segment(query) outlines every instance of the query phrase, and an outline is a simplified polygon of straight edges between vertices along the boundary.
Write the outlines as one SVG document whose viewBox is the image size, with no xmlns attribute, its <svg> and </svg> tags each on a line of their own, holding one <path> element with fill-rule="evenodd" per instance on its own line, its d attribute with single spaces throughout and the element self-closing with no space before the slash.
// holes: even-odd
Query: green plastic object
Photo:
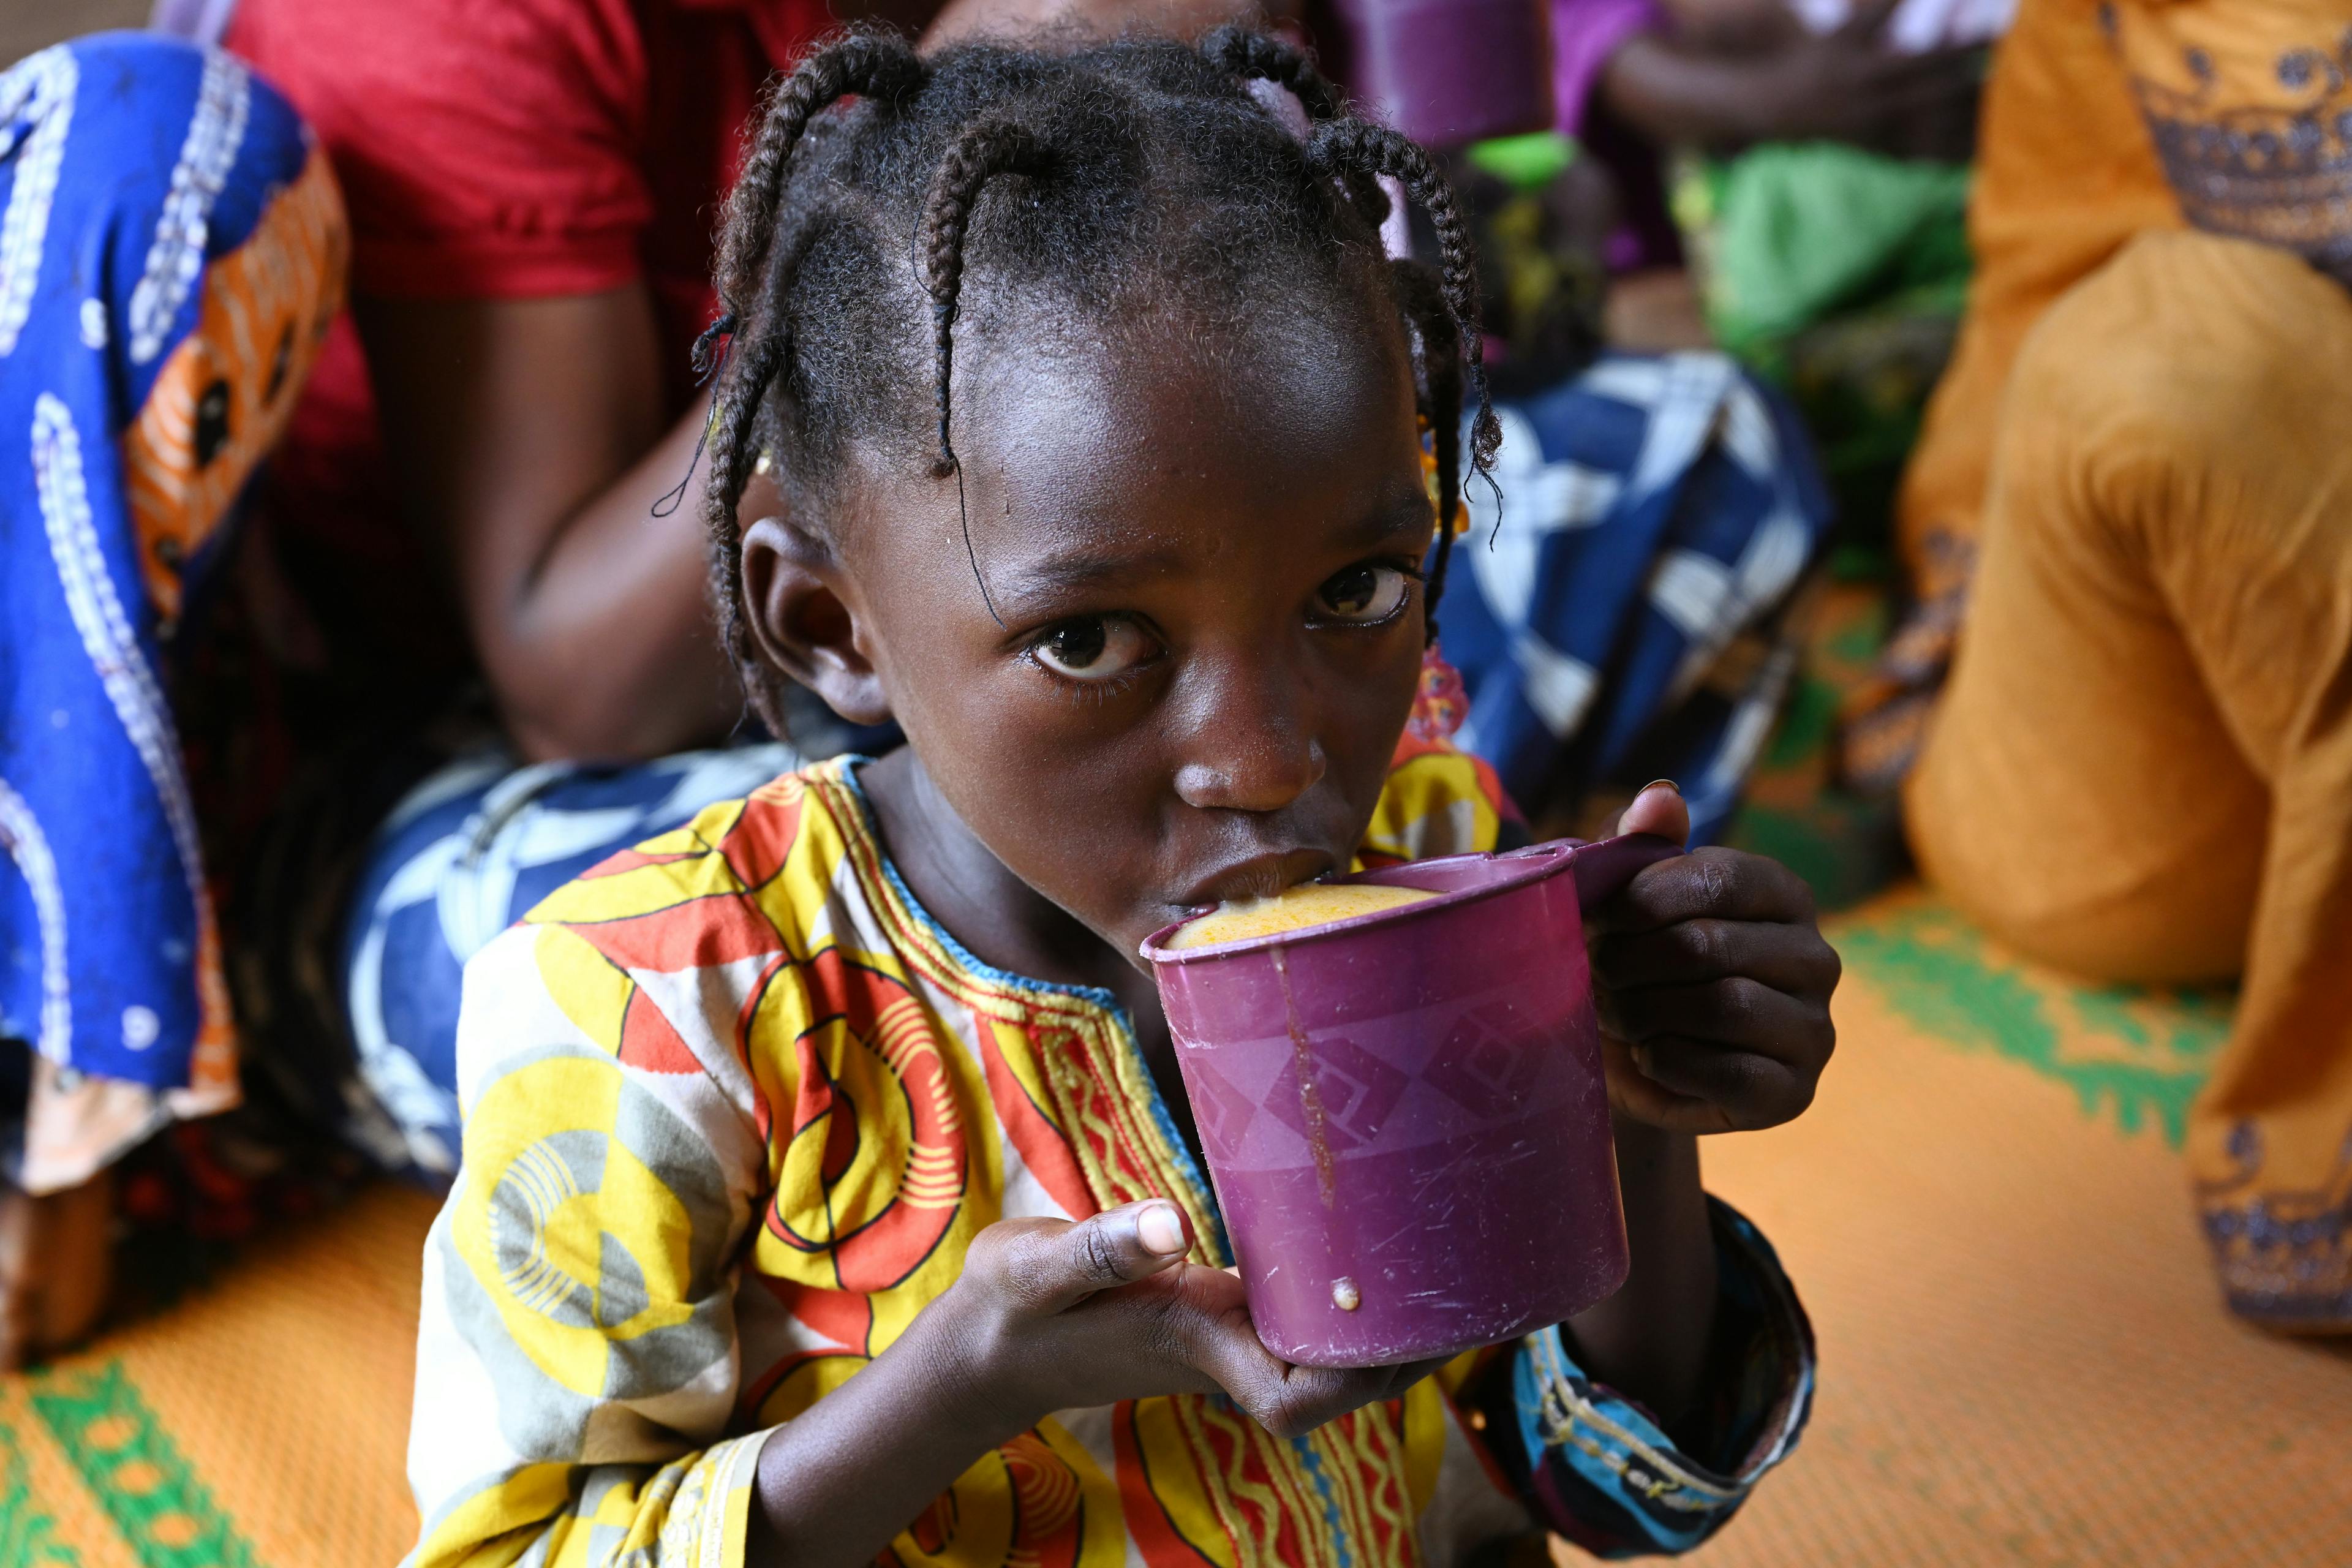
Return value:
<svg viewBox="0 0 2352 1568">
<path fill-rule="evenodd" d="M 1838 311 L 1911 293 L 1916 306 L 1958 311 L 1970 270 L 1964 223 L 1969 172 L 1965 166 L 1900 161 L 1845 146 L 1816 142 L 1764 144 L 1712 167 L 1695 190 L 1688 181 L 1677 194 L 1677 214 L 1686 231 L 1702 230 L 1707 313 L 1719 341 L 1743 357 Z"/>
<path fill-rule="evenodd" d="M 1473 144 L 1466 153 L 1472 165 L 1519 190 L 1534 190 L 1548 184 L 1573 163 L 1579 151 L 1573 139 L 1556 132 L 1543 132 L 1493 139 Z"/>
</svg>

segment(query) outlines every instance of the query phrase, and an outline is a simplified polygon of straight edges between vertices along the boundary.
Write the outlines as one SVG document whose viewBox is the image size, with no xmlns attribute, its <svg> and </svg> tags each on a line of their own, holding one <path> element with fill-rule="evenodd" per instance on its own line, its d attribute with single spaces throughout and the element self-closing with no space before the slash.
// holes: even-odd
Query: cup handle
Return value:
<svg viewBox="0 0 2352 1568">
<path fill-rule="evenodd" d="M 1570 868 L 1576 883 L 1580 909 L 1589 910 L 1622 889 L 1645 867 L 1685 853 L 1681 845 L 1654 835 L 1623 835 L 1580 846 L 1574 850 Z"/>
</svg>

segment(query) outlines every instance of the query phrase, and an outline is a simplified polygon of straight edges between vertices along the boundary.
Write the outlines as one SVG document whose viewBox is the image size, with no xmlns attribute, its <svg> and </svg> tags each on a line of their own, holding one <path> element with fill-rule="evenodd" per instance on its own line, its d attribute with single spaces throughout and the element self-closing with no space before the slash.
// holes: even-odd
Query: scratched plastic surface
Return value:
<svg viewBox="0 0 2352 1568">
<path fill-rule="evenodd" d="M 1296 1363 L 1333 1366 L 1392 1364 L 1496 1343 L 1569 1316 L 1616 1290 L 1628 1265 L 1597 1026 L 1581 937 L 1580 904 L 1612 892 L 1644 865 L 1677 851 L 1664 839 L 1622 837 L 1587 847 L 1565 840 L 1508 854 L 1423 861 L 1354 879 L 1431 889 L 1447 896 L 1322 926 L 1217 946 L 1171 952 L 1163 931 L 1147 942 L 1213 1180 L 1261 1339 Z"/>
</svg>

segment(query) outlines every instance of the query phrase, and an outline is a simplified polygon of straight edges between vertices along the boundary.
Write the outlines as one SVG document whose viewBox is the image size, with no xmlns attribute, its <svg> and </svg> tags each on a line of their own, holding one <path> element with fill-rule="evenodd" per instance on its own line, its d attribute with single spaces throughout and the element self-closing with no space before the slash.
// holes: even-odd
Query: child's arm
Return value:
<svg viewBox="0 0 2352 1568">
<path fill-rule="evenodd" d="M 1612 1297 L 1577 1315 L 1569 1325 L 1582 1364 L 1590 1375 L 1642 1401 L 1669 1431 L 1678 1430 L 1701 1394 L 1719 1288 L 1717 1263 L 1695 1137 L 1655 1128 L 1620 1114 L 1615 1119 L 1615 1138 L 1631 1261 L 1626 1285 Z"/>
<path fill-rule="evenodd" d="M 1000 1222 L 976 1236 L 956 1285 L 920 1311 L 904 1335 L 848 1383 L 768 1436 L 760 1460 L 749 1562 L 822 1568 L 867 1563 L 924 1508 L 982 1455 L 1058 1412 L 1172 1393 L 1223 1393 L 1277 1437 L 1295 1437 L 1361 1405 L 1400 1396 L 1441 1363 L 1342 1371 L 1286 1365 L 1265 1350 L 1251 1325 L 1243 1287 L 1235 1274 L 1181 1261 L 1192 1240 L 1176 1205 L 1151 1200 L 1072 1222 L 1034 1219 Z"/>
<path fill-rule="evenodd" d="M 1624 1289 L 1559 1328 L 1532 1336 L 1511 1352 L 1505 1377 L 1486 1384 L 1481 1404 L 1507 1440 L 1497 1453 L 1549 1525 L 1605 1554 L 1689 1549 L 1718 1529 L 1794 1441 L 1811 1405 L 1811 1331 L 1769 1244 L 1702 1188 L 1696 1131 L 1769 1126 L 1802 1111 L 1834 1043 L 1826 1005 L 1839 962 L 1813 927 L 1810 895 L 1797 878 L 1763 858 L 1710 848 L 1651 866 L 1588 919 L 1588 943 L 1601 1011 L 1632 1266 Z M 1620 828 L 1681 838 L 1688 825 L 1679 795 L 1654 788 L 1628 810 Z"/>
<path fill-rule="evenodd" d="M 1055 1410 L 1171 1393 L 1223 1391 L 1273 1432 L 1292 1436 L 1362 1405 L 1398 1396 L 1431 1366 L 1333 1372 L 1284 1366 L 1257 1342 L 1235 1277 L 1182 1262 L 1192 1241 L 1178 1206 L 1154 1200 L 1086 1219 L 1001 1221 L 973 1237 L 957 1279 L 856 1373 L 782 1425 L 756 1430 L 758 1396 L 748 1398 L 739 1281 L 749 1237 L 770 1201 L 772 1152 L 760 1131 L 759 1093 L 732 1047 L 738 998 L 683 984 L 665 988 L 680 1011 L 667 1015 L 637 979 L 562 925 L 523 926 L 503 934 L 468 965 L 458 1040 L 465 1164 L 427 1242 L 410 1468 L 425 1531 L 411 1568 L 530 1555 L 568 1563 L 584 1540 L 593 1561 L 653 1561 L 693 1568 L 791 1561 L 797 1568 L 867 1563 L 972 1463 Z M 771 1318 L 765 1356 L 841 1347 L 775 1343 Z"/>
<path fill-rule="evenodd" d="M 1625 1289 L 1571 1325 L 1589 1372 L 1645 1402 L 1672 1426 L 1700 1395 L 1718 1295 L 1716 1254 L 1696 1134 L 1772 1127 L 1803 1112 L 1835 1046 L 1828 1003 L 1840 974 L 1840 959 L 1817 931 L 1810 889 L 1788 868 L 1764 858 L 1714 847 L 1647 868 L 1591 916 L 1588 946 L 1600 1005 L 1633 1267 Z M 1678 838 L 1688 830 L 1687 810 L 1672 786 L 1652 786 L 1624 814 L 1620 829 Z"/>
<path fill-rule="evenodd" d="M 1971 151 L 1976 88 L 1981 68 L 1976 51 L 1948 47 L 1910 56 L 1891 51 L 1877 36 L 1893 6 L 1885 3 L 1861 6 L 1853 21 L 1838 31 L 1816 36 L 1790 21 L 1769 36 L 1727 47 L 1682 36 L 1643 31 L 1629 36 L 1601 69 L 1600 98 L 1621 121 L 1654 142 L 1733 150 L 1764 141 L 1832 140 L 1902 156 L 1965 159 Z"/>
</svg>

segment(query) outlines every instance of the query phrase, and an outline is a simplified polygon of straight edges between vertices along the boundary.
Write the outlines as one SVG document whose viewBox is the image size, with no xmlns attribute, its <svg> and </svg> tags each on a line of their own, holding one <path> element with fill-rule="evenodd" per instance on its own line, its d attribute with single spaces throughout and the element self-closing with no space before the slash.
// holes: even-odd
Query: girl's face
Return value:
<svg viewBox="0 0 2352 1568">
<path fill-rule="evenodd" d="M 1348 866 L 1373 809 L 1415 689 L 1424 638 L 1421 564 L 1433 535 L 1402 336 L 1301 325 L 1295 333 L 1202 331 L 1162 321 L 1051 353 L 968 349 L 953 422 L 968 503 L 972 556 L 966 555 L 953 479 L 880 477 L 856 487 L 837 553 L 817 552 L 831 605 L 773 592 L 774 565 L 755 561 L 765 529 L 747 546 L 747 597 L 762 642 L 853 719 L 897 718 L 935 785 L 972 833 L 1017 876 L 1129 956 L 1152 931 L 1206 903 L 1275 890 Z"/>
</svg>

